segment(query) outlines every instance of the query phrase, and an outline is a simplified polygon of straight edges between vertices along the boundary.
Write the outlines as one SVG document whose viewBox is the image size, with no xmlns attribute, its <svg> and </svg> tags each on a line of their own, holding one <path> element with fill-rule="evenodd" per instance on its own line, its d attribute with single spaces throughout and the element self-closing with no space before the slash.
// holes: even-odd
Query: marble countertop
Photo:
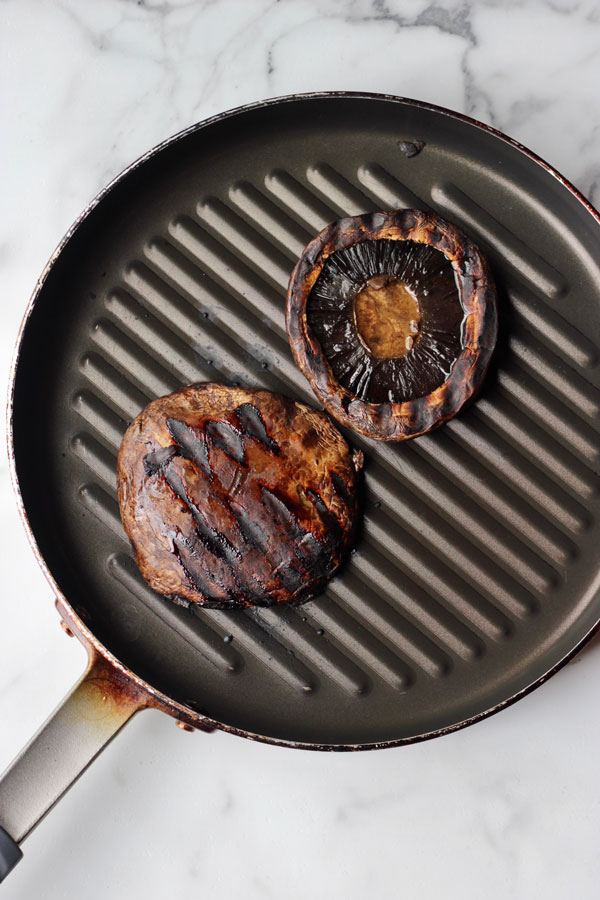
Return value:
<svg viewBox="0 0 600 900">
<path fill-rule="evenodd" d="M 166 716 L 148 711 L 133 720 L 24 844 L 25 857 L 2 887 L 3 898 L 70 898 L 208 896 L 215 898 L 412 898 L 596 898 L 600 879 L 600 787 L 598 778 L 600 646 L 597 640 L 546 685 L 506 711 L 471 728 L 426 744 L 363 754 L 319 754 L 288 751 L 222 734 L 184 734 Z M 35 280 L 62 234 L 93 195 L 134 158 L 174 132 L 219 111 L 272 96 L 315 90 L 377 91 L 421 99 L 461 111 L 501 129 L 545 158 L 600 206 L 600 10 L 595 0 L 479 0 L 351 0 L 199 0 L 4 0 L 0 5 L 3 209 L 0 219 L 0 368 L 3 397 L 19 324 Z M 1 569 L 4 587 L 0 655 L 0 770 L 6 766 L 84 669 L 85 651 L 61 632 L 51 593 L 28 545 L 15 506 L 4 449 L 0 463 Z"/>
</svg>

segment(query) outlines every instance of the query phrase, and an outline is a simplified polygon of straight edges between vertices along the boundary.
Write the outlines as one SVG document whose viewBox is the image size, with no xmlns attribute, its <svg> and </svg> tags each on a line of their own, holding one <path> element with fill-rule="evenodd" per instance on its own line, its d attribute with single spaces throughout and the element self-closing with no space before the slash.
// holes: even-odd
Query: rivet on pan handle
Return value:
<svg viewBox="0 0 600 900">
<path fill-rule="evenodd" d="M 3 775 L 0 781 L 0 882 L 21 858 L 20 844 L 85 770 L 101 751 L 138 710 L 153 705 L 152 698 L 95 651 L 91 648 L 86 672 Z"/>
</svg>

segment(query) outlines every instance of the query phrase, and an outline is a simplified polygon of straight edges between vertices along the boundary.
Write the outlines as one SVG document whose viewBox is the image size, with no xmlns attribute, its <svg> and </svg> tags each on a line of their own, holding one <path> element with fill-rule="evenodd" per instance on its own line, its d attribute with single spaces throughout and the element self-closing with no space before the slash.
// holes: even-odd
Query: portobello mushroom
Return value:
<svg viewBox="0 0 600 900">
<path fill-rule="evenodd" d="M 432 212 L 414 210 L 380 212 L 343 219 L 329 225 L 307 245 L 293 271 L 287 292 L 286 323 L 293 356 L 325 409 L 341 423 L 380 441 L 398 441 L 424 434 L 454 416 L 476 393 L 484 378 L 497 337 L 497 293 L 488 264 L 476 245 L 460 230 Z"/>
<path fill-rule="evenodd" d="M 130 540 L 140 572 L 151 588 L 179 603 L 231 609 L 300 602 L 319 593 L 343 561 L 353 538 L 357 511 L 357 480 L 363 454 L 353 454 L 342 436 L 326 415 L 276 393 L 210 384 L 196 384 L 151 402 L 127 428 L 120 448 L 117 465 L 118 495 L 123 526 Z"/>
</svg>

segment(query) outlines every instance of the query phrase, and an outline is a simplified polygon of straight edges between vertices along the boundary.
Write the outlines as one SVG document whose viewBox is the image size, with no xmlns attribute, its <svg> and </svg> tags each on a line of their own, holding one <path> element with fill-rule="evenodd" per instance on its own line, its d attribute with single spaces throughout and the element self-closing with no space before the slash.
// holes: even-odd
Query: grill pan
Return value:
<svg viewBox="0 0 600 900">
<path fill-rule="evenodd" d="M 54 589 L 62 621 L 89 649 L 89 670 L 0 782 L 0 867 L 6 873 L 21 855 L 18 845 L 134 711 L 153 705 L 175 716 L 183 727 L 218 728 L 284 746 L 333 750 L 379 748 L 437 736 L 497 711 L 546 680 L 580 648 L 598 626 L 598 453 L 600 310 L 600 217 L 581 195 L 545 162 L 497 131 L 442 108 L 384 95 L 327 93 L 285 97 L 227 112 L 180 133 L 135 162 L 93 201 L 59 246 L 38 282 L 20 334 L 9 400 L 10 452 L 19 506 L 35 553 Z M 301 607 L 232 612 L 181 609 L 150 591 L 137 571 L 119 519 L 115 482 L 116 453 L 126 425 L 149 400 L 193 381 L 218 381 L 274 389 L 316 406 L 310 387 L 293 363 L 284 328 L 284 292 L 294 263 L 308 240 L 335 218 L 396 207 L 431 208 L 462 228 L 481 246 L 491 263 L 499 290 L 500 335 L 492 366 L 477 401 L 437 432 L 400 445 L 379 444 L 345 431 L 350 444 L 365 451 L 364 520 L 355 553 L 323 596 Z"/>
</svg>

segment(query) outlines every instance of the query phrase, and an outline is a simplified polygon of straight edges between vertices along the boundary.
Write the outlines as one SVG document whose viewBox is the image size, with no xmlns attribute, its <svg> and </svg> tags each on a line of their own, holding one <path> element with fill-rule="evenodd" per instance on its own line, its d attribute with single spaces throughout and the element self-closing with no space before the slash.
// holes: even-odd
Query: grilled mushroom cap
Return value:
<svg viewBox="0 0 600 900">
<path fill-rule="evenodd" d="M 424 434 L 455 415 L 478 389 L 484 377 L 497 337 L 496 291 L 487 262 L 472 241 L 457 228 L 430 211 L 400 210 L 342 219 L 328 226 L 306 247 L 291 276 L 287 297 L 286 323 L 293 355 L 323 406 L 342 423 L 376 440 L 398 441 Z"/>
<path fill-rule="evenodd" d="M 326 415 L 269 391 L 232 388 L 217 384 L 197 384 L 151 402 L 130 425 L 123 438 L 117 462 L 118 492 L 122 523 L 131 542 L 141 574 L 154 590 L 181 603 L 226 608 L 298 603 L 320 592 L 340 565 L 352 539 L 357 509 L 356 482 L 361 462 Z"/>
</svg>

